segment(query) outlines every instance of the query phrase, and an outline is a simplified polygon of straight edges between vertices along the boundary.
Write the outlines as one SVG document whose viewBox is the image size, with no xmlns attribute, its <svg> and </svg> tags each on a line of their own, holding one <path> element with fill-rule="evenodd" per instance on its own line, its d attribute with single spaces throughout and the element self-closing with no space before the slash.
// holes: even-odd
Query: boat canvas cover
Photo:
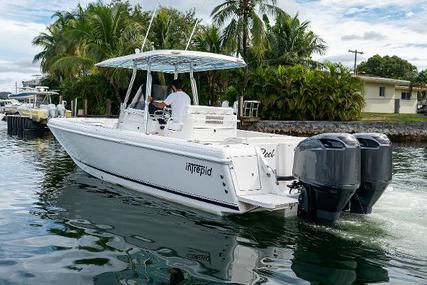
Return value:
<svg viewBox="0 0 427 285">
<path fill-rule="evenodd" d="M 108 67 L 123 68 L 143 70 L 147 70 L 150 64 L 150 71 L 168 73 L 189 73 L 191 70 L 191 64 L 193 72 L 199 72 L 213 70 L 219 70 L 246 67 L 246 63 L 242 59 L 224 55 L 205 52 L 177 50 L 155 50 L 146 52 L 133 54 L 109 59 L 95 65 L 99 67 Z"/>
</svg>

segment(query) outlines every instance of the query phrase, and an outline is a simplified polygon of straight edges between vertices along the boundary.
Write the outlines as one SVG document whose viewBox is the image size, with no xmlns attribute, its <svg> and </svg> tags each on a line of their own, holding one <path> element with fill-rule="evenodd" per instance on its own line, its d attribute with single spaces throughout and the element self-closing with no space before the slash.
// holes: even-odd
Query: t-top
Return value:
<svg viewBox="0 0 427 285">
<path fill-rule="evenodd" d="M 185 92 L 181 91 L 171 93 L 165 100 L 164 103 L 171 106 L 172 112 L 172 117 L 175 122 L 182 122 L 185 116 L 185 113 L 187 108 L 191 103 L 190 97 Z"/>
</svg>

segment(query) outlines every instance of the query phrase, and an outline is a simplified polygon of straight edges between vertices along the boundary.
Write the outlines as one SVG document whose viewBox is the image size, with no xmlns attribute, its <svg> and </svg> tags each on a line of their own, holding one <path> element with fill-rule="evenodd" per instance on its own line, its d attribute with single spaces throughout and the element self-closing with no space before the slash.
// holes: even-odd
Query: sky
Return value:
<svg viewBox="0 0 427 285">
<path fill-rule="evenodd" d="M 314 60 L 340 62 L 347 66 L 352 67 L 354 62 L 354 55 L 348 52 L 349 49 L 363 51 L 364 55 L 359 55 L 358 62 L 365 60 L 374 54 L 387 55 L 396 55 L 407 60 L 416 66 L 419 71 L 427 68 L 427 0 L 384 0 L 380 1 L 370 0 L 277 0 L 277 5 L 291 15 L 299 14 L 300 19 L 310 22 L 311 29 L 327 42 L 328 48 L 326 54 L 321 56 L 315 55 Z M 33 56 L 39 52 L 40 48 L 32 45 L 32 39 L 45 30 L 47 25 L 53 21 L 51 15 L 57 11 L 74 9 L 79 2 L 83 7 L 94 0 L 0 0 L 0 91 L 7 91 L 14 92 L 16 81 L 20 87 L 22 80 L 32 79 L 34 75 L 40 74 L 39 63 L 32 63 Z M 224 0 L 129 0 L 133 4 L 140 4 L 145 10 L 153 9 L 156 5 L 168 6 L 183 10 L 195 8 L 197 16 L 208 23 L 210 13 L 215 6 L 219 4 Z"/>
</svg>

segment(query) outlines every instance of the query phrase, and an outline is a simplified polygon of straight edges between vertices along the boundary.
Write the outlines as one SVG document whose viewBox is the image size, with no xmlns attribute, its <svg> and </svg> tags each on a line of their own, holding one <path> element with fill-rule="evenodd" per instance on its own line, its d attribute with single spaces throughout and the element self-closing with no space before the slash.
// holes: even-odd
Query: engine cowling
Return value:
<svg viewBox="0 0 427 285">
<path fill-rule="evenodd" d="M 350 202 L 350 211 L 354 213 L 368 214 L 372 212 L 372 207 L 378 200 L 392 179 L 392 149 L 390 141 L 386 135 L 378 133 L 358 133 L 354 135 L 359 142 L 361 149 L 361 184 L 352 198 Z"/>
<path fill-rule="evenodd" d="M 360 186 L 361 176 L 361 159 L 360 146 L 358 141 L 353 135 L 342 133 L 332 133 L 328 134 L 322 134 L 308 138 L 299 143 L 295 150 L 295 154 L 293 168 L 293 176 L 298 179 L 303 186 L 301 194 L 299 198 L 299 207 L 298 212 L 299 216 L 308 218 L 320 223 L 334 223 L 339 217 L 340 213 L 353 195 Z"/>
</svg>

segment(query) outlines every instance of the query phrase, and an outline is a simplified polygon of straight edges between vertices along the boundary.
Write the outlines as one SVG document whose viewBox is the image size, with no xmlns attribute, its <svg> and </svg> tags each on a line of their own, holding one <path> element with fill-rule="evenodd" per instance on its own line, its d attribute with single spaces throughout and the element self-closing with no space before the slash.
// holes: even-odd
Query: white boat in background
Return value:
<svg viewBox="0 0 427 285">
<path fill-rule="evenodd" d="M 54 91 L 49 91 L 49 88 L 45 86 L 36 86 L 35 88 L 23 87 L 17 94 L 13 94 L 9 95 L 9 98 L 26 102 L 21 104 L 17 107 L 17 112 L 22 116 L 30 117 L 33 121 L 42 123 L 46 123 L 49 118 L 58 117 L 71 117 L 71 111 L 65 109 L 65 103 L 61 101 L 58 105 L 52 104 L 52 96 L 59 96 L 58 92 Z"/>
<path fill-rule="evenodd" d="M 357 199 L 364 211 L 369 212 L 369 208 L 381 195 L 391 178 L 391 149 L 389 140 L 378 134 L 364 134 L 363 139 L 375 145 L 379 156 L 386 165 L 383 176 L 372 174 L 377 186 L 376 196 L 369 192 L 367 203 L 362 198 L 365 187 L 362 182 L 364 173 L 362 151 L 357 136 L 346 134 L 326 134 L 306 139 L 298 137 L 260 133 L 237 129 L 237 118 L 232 108 L 199 106 L 197 86 L 192 73 L 245 67 L 245 62 L 238 58 L 211 53 L 177 50 L 156 50 L 110 59 L 100 63 L 96 66 L 133 69 L 133 75 L 118 119 L 106 118 L 51 118 L 47 124 L 54 135 L 78 166 L 88 173 L 103 180 L 122 185 L 141 192 L 216 214 L 240 214 L 258 211 L 282 211 L 285 216 L 307 216 L 318 221 L 334 222 L 356 192 L 362 189 Z M 189 73 L 193 100 L 182 123 L 176 123 L 165 110 L 159 110 L 150 115 L 148 96 L 143 95 L 141 85 L 130 104 L 131 91 L 138 69 L 148 71 L 144 94 L 152 94 L 152 71 L 174 74 L 176 79 L 181 73 Z M 144 109 L 135 109 L 140 102 Z M 390 161 L 390 174 L 387 168 Z"/>
<path fill-rule="evenodd" d="M 1 99 L 0 102 L 0 113 L 4 114 L 5 115 L 9 115 L 18 113 L 18 108 L 21 104 L 18 100 L 14 99 Z"/>
</svg>

